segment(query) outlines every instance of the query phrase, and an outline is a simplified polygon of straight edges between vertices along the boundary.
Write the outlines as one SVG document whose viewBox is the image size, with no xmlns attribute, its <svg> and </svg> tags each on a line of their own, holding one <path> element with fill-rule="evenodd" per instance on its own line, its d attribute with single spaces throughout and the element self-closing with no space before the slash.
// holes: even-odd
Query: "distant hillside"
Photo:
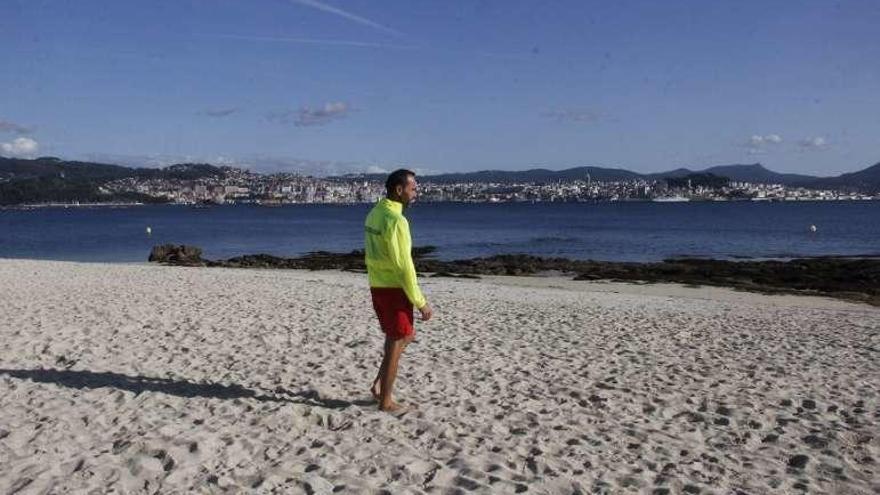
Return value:
<svg viewBox="0 0 880 495">
<path fill-rule="evenodd" d="M 132 176 L 135 170 L 129 168 L 116 165 L 71 161 L 66 161 L 53 157 L 43 157 L 31 160 L 0 157 L 0 179 L 9 180 L 22 180 L 46 177 L 58 177 L 70 180 L 112 180 Z"/>
<path fill-rule="evenodd" d="M 607 181 L 618 181 L 638 179 L 641 175 L 637 173 L 621 169 L 594 167 L 578 167 L 559 171 L 555 171 L 544 169 L 535 169 L 524 171 L 511 171 L 491 170 L 466 173 L 456 173 L 427 176 L 422 177 L 435 183 L 472 182 L 489 182 L 500 183 L 523 182 L 545 183 L 561 181 L 584 180 L 589 176 L 592 180 Z"/>
<path fill-rule="evenodd" d="M 99 193 L 99 187 L 106 182 L 131 177 L 146 178 L 191 180 L 207 177 L 218 177 L 223 175 L 222 169 L 208 164 L 178 164 L 162 169 L 140 168 L 130 168 L 117 165 L 74 161 L 66 161 L 53 157 L 43 157 L 31 160 L 0 157 L 0 205 L 11 205 L 25 203 L 60 202 L 134 201 L 147 202 L 156 200 L 145 195 L 133 193 L 103 195 Z"/>
<path fill-rule="evenodd" d="M 420 180 L 435 183 L 475 182 L 516 183 L 546 183 L 571 180 L 586 179 L 588 173 L 592 180 L 605 181 L 619 181 L 640 179 L 651 181 L 682 178 L 691 175 L 709 175 L 727 178 L 738 182 L 767 183 L 828 189 L 849 189 L 870 192 L 880 192 L 880 163 L 861 171 L 833 177 L 818 177 L 805 175 L 774 172 L 757 163 L 716 166 L 700 169 L 680 168 L 659 173 L 641 174 L 623 169 L 595 167 L 579 167 L 556 171 L 544 169 L 534 169 L 522 171 L 508 171 L 492 170 L 464 173 L 456 173 L 419 176 Z M 335 178 L 340 179 L 359 177 L 367 180 L 384 181 L 386 174 L 368 174 L 366 175 L 349 175 Z"/>
<path fill-rule="evenodd" d="M 836 177 L 814 179 L 810 181 L 804 181 L 803 186 L 808 187 L 835 189 L 851 189 L 868 192 L 880 192 L 880 161 L 872 166 L 857 172 L 843 174 Z"/>
<path fill-rule="evenodd" d="M 88 162 L 66 161 L 53 157 L 43 157 L 32 160 L 0 157 L 0 180 L 18 180 L 42 177 L 58 177 L 69 180 L 114 180 L 129 177 L 156 178 L 191 180 L 206 177 L 215 177 L 224 175 L 222 169 L 212 165 L 189 163 L 172 165 L 163 169 L 147 168 L 131 168 L 117 165 Z"/>
<path fill-rule="evenodd" d="M 102 194 L 96 182 L 84 180 L 67 180 L 57 177 L 38 177 L 9 182 L 0 182 L 0 206 L 14 205 L 32 203 L 66 203 L 81 202 L 85 203 L 104 202 L 131 202 L 154 203 L 163 201 L 144 194 L 130 192 L 107 194 Z"/>
<path fill-rule="evenodd" d="M 685 177 L 691 175 L 709 175 L 729 178 L 733 181 L 763 183 L 776 183 L 790 185 L 820 179 L 812 176 L 779 173 L 768 170 L 760 164 L 735 164 L 694 170 L 686 168 L 680 168 L 660 173 L 642 174 L 619 168 L 579 167 L 558 171 L 535 169 L 523 171 L 500 171 L 496 170 L 462 173 L 422 176 L 420 179 L 437 183 L 464 182 L 499 182 L 503 183 L 520 182 L 533 182 L 542 183 L 571 180 L 585 180 L 588 173 L 591 180 L 608 181 L 620 181 L 641 179 L 651 181 Z M 375 175 L 375 181 L 385 177 L 381 175 Z"/>
<path fill-rule="evenodd" d="M 592 180 L 607 181 L 620 181 L 638 179 L 642 175 L 628 170 L 597 167 L 577 167 L 559 171 L 544 169 L 533 169 L 522 171 L 489 170 L 473 172 L 426 175 L 419 176 L 419 180 L 435 183 L 461 183 L 465 182 L 482 183 L 521 183 L 525 182 L 540 183 L 546 183 L 577 180 L 586 180 L 588 172 Z M 346 179 L 356 177 L 376 181 L 384 181 L 388 174 L 348 174 L 334 179 Z"/>
<path fill-rule="evenodd" d="M 693 174 L 697 172 L 686 168 L 679 168 L 661 173 L 646 174 L 645 177 L 650 180 L 658 180 L 672 178 L 678 178 Z"/>
<path fill-rule="evenodd" d="M 738 164 L 712 167 L 698 170 L 693 170 L 682 168 L 670 171 L 646 175 L 647 178 L 656 180 L 670 178 L 677 178 L 693 174 L 709 174 L 728 178 L 732 181 L 740 182 L 769 183 L 791 185 L 818 179 L 817 177 L 803 175 L 779 173 L 766 169 L 762 164 Z"/>
<path fill-rule="evenodd" d="M 173 165 L 162 169 L 146 168 L 131 168 L 112 164 L 72 161 L 65 161 L 55 157 L 43 157 L 31 160 L 0 157 L 0 205 L 57 201 L 102 201 L 125 200 L 150 201 L 148 197 L 141 195 L 130 195 L 109 197 L 98 192 L 101 185 L 109 181 L 131 177 L 136 178 L 176 180 L 194 180 L 204 178 L 223 178 L 227 172 L 223 169 L 209 164 L 188 163 Z M 741 182 L 772 183 L 821 189 L 836 189 L 880 193 L 880 162 L 861 171 L 823 178 L 796 174 L 783 174 L 772 171 L 757 163 L 717 166 L 696 170 L 681 168 L 660 173 L 642 174 L 623 169 L 586 166 L 557 171 L 542 169 L 519 171 L 490 170 L 474 172 L 421 176 L 419 180 L 437 183 L 470 182 L 475 183 L 548 183 L 590 179 L 598 181 L 623 181 L 643 179 L 647 181 L 677 179 L 715 182 L 719 177 Z M 356 177 L 368 180 L 385 181 L 385 174 L 349 175 L 329 179 L 346 180 Z"/>
<path fill-rule="evenodd" d="M 185 180 L 193 180 L 211 177 L 220 177 L 224 176 L 224 170 L 210 164 L 190 163 L 183 164 L 176 164 L 160 169 L 143 168 L 135 169 L 139 177 Z"/>
<path fill-rule="evenodd" d="M 687 186 L 697 187 L 699 186 L 715 188 L 723 187 L 729 183 L 730 179 L 726 177 L 716 175 L 709 173 L 693 173 L 680 177 L 668 177 L 664 179 L 667 183 L 669 187 L 680 188 Z"/>
<path fill-rule="evenodd" d="M 815 179 L 815 177 L 804 175 L 779 173 L 766 169 L 762 164 L 754 164 L 750 165 L 738 165 L 716 166 L 700 171 L 702 173 L 707 173 L 730 178 L 730 180 L 739 182 L 768 183 L 791 185 L 801 181 Z"/>
</svg>

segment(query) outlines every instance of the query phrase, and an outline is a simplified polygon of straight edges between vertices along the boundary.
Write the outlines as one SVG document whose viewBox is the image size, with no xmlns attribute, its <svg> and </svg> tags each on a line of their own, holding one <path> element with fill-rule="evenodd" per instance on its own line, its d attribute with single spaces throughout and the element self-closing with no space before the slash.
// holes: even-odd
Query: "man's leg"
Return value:
<svg viewBox="0 0 880 495">
<path fill-rule="evenodd" d="M 381 403 L 381 381 L 388 366 L 388 362 L 391 354 L 390 347 L 393 342 L 391 339 L 386 336 L 384 347 L 383 358 L 376 377 L 371 387 L 371 393 L 376 400 Z"/>
<path fill-rule="evenodd" d="M 408 344 L 414 339 L 410 336 L 403 339 L 394 340 L 386 339 L 385 356 L 383 360 L 384 369 L 380 370 L 382 374 L 380 381 L 380 402 L 379 406 L 381 410 L 392 412 L 401 408 L 401 406 L 393 401 L 393 386 L 397 376 L 399 361 L 403 351 Z"/>
</svg>

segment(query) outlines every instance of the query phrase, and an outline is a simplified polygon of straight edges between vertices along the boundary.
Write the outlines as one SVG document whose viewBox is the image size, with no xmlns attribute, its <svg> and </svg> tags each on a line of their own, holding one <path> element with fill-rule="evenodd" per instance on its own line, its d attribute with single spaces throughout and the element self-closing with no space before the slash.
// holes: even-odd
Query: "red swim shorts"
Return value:
<svg viewBox="0 0 880 495">
<path fill-rule="evenodd" d="M 395 340 L 415 336 L 413 310 L 413 306 L 401 288 L 380 288 L 370 287 L 373 305 L 383 331 L 388 338 Z"/>
</svg>

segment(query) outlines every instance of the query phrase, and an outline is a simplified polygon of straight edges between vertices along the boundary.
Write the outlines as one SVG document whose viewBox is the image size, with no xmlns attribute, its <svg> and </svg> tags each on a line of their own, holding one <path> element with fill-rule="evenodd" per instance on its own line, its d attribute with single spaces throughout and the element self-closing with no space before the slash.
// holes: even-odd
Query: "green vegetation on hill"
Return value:
<svg viewBox="0 0 880 495">
<path fill-rule="evenodd" d="M 201 178 L 222 176 L 224 172 L 221 168 L 208 164 L 187 163 L 173 165 L 163 168 L 130 168 L 117 165 L 74 161 L 64 161 L 54 157 L 43 157 L 32 160 L 0 157 L 0 180 L 4 179 L 13 181 L 25 179 L 45 177 L 56 177 L 68 180 L 82 180 L 105 181 L 133 177 L 153 179 L 164 179 L 193 180 Z"/>
<path fill-rule="evenodd" d="M 84 180 L 67 180 L 57 177 L 39 177 L 0 183 L 0 205 L 4 206 L 33 203 L 67 203 L 78 202 L 85 203 L 108 202 L 128 202 L 159 203 L 165 201 L 146 195 L 133 192 L 102 194 L 95 183 Z"/>
<path fill-rule="evenodd" d="M 223 169 L 207 164 L 177 164 L 162 169 L 142 168 L 130 168 L 116 165 L 73 161 L 64 161 L 54 157 L 42 157 L 32 160 L 0 157 L 0 205 L 55 202 L 129 202 L 160 203 L 165 201 L 151 196 L 134 192 L 125 192 L 106 194 L 100 193 L 100 186 L 110 181 L 128 178 L 162 179 L 169 180 L 194 180 L 202 178 L 223 176 Z"/>
</svg>

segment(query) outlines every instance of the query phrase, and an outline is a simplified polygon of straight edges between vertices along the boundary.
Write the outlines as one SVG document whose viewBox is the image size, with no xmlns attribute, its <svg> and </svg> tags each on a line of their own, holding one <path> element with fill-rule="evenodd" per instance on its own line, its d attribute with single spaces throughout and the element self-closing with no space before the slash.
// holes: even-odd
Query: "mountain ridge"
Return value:
<svg viewBox="0 0 880 495">
<path fill-rule="evenodd" d="M 478 182 L 512 183 L 517 182 L 547 183 L 577 180 L 616 181 L 640 180 L 653 181 L 679 178 L 695 174 L 710 174 L 738 182 L 771 183 L 795 187 L 805 187 L 817 189 L 846 189 L 864 192 L 880 192 L 880 162 L 864 169 L 831 177 L 820 177 L 798 174 L 776 172 L 768 169 L 759 163 L 749 164 L 716 165 L 701 169 L 684 167 L 662 172 L 644 174 L 620 168 L 584 166 L 558 170 L 539 168 L 521 171 L 493 170 L 426 175 L 420 176 L 421 180 L 437 183 Z M 133 168 L 112 164 L 63 160 L 56 157 L 42 157 L 34 159 L 7 158 L 0 156 L 0 184 L 20 183 L 28 180 L 49 179 L 81 183 L 97 183 L 129 177 L 186 180 L 223 176 L 227 168 L 204 163 L 191 163 L 177 164 L 162 168 Z M 383 181 L 386 174 L 349 174 L 328 178 L 335 179 L 363 178 L 369 180 Z"/>
<path fill-rule="evenodd" d="M 680 168 L 662 172 L 640 174 L 625 169 L 588 166 L 575 167 L 556 171 L 540 168 L 519 171 L 487 170 L 473 172 L 421 175 L 420 180 L 436 183 L 471 182 L 495 182 L 499 183 L 530 182 L 545 183 L 588 178 L 600 181 L 621 181 L 642 179 L 648 181 L 681 178 L 690 175 L 703 175 L 710 174 L 738 182 L 765 183 L 799 187 L 810 187 L 819 189 L 846 188 L 869 192 L 880 191 L 880 163 L 859 171 L 831 177 L 824 177 L 787 173 L 779 173 L 768 169 L 759 163 L 744 164 L 718 165 L 700 169 Z M 382 180 L 385 174 L 350 174 L 342 177 L 362 177 L 373 180 Z"/>
</svg>

